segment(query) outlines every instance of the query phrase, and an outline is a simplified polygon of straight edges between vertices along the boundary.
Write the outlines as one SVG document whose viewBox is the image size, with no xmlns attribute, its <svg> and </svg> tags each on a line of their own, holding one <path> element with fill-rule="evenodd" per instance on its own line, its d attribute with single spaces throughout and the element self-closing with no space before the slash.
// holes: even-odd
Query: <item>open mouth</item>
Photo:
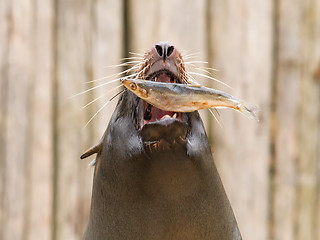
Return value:
<svg viewBox="0 0 320 240">
<path fill-rule="evenodd" d="M 152 104 L 145 103 L 143 119 L 143 125 L 167 118 L 173 118 L 177 119 L 182 120 L 182 115 L 180 112 L 176 112 L 164 111 L 151 105 Z M 157 72 L 152 74 L 151 76 L 147 77 L 147 80 L 152 81 L 158 82 L 175 83 L 180 83 L 179 79 L 172 73 L 166 70 L 161 70 Z"/>
<path fill-rule="evenodd" d="M 167 111 L 162 110 L 148 103 L 141 99 L 139 99 L 137 119 L 137 128 L 140 132 L 144 142 L 161 140 L 166 139 L 185 138 L 187 131 L 187 117 L 186 113 Z M 161 70 L 148 76 L 146 81 L 152 81 L 170 83 L 181 83 L 181 81 L 172 73 L 166 70 Z M 182 127 L 182 131 L 177 131 L 176 128 L 178 127 Z M 149 132 L 152 131 L 152 133 Z"/>
</svg>

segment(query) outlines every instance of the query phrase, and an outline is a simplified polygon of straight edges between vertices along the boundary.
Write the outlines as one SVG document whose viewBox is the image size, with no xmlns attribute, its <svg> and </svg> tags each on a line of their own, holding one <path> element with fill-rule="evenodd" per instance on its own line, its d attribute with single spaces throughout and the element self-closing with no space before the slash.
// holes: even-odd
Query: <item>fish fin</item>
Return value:
<svg viewBox="0 0 320 240">
<path fill-rule="evenodd" d="M 260 110 L 258 106 L 257 105 L 249 104 L 251 103 L 242 102 L 242 103 L 238 105 L 238 110 L 243 114 L 250 119 L 257 120 L 255 121 L 259 122 L 259 118 L 258 118 L 257 114 Z"/>
</svg>

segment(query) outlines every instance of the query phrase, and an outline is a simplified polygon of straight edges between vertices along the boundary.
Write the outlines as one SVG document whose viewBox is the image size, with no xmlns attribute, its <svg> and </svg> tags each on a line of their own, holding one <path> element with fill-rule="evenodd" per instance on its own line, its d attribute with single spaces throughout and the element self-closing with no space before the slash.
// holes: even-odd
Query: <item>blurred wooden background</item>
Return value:
<svg viewBox="0 0 320 240">
<path fill-rule="evenodd" d="M 105 109 L 85 128 L 86 123 L 112 94 L 84 109 L 80 108 L 116 85 L 110 84 L 74 98 L 69 97 L 105 81 L 89 83 L 85 82 L 120 72 L 121 68 L 104 68 L 108 66 L 122 63 L 120 59 L 129 55 L 129 51 L 142 52 L 161 40 L 170 41 L 179 49 L 197 53 L 197 60 L 209 61 L 209 66 L 219 69 L 214 76 L 232 86 L 234 90 L 227 89 L 218 84 L 197 77 L 203 84 L 221 89 L 260 106 L 260 122 L 256 123 L 233 111 L 221 110 L 221 117 L 224 127 L 220 128 L 206 111 L 202 113 L 214 153 L 214 158 L 237 218 L 244 240 L 320 240 L 320 0 L 188 0 L 152 0 L 148 1 L 136 0 L 0 0 L 0 240 L 37 239 L 46 240 L 81 239 L 86 223 L 90 206 L 92 175 L 93 170 L 87 167 L 88 161 L 80 161 L 79 156 L 89 147 L 97 143 L 105 130 L 116 101 Z"/>
</svg>

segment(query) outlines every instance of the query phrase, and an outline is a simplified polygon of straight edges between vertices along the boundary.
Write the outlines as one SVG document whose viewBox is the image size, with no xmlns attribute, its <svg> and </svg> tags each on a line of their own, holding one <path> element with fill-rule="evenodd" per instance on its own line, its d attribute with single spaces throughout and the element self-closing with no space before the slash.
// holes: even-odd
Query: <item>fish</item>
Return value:
<svg viewBox="0 0 320 240">
<path fill-rule="evenodd" d="M 221 108 L 231 108 L 240 112 L 250 119 L 259 121 L 257 114 L 259 108 L 255 105 L 248 103 L 229 94 L 215 89 L 199 85 L 192 85 L 177 83 L 157 82 L 148 80 L 132 79 L 121 79 L 121 84 L 137 96 L 155 107 L 165 111 L 182 112 L 191 112 L 202 109 Z"/>
</svg>

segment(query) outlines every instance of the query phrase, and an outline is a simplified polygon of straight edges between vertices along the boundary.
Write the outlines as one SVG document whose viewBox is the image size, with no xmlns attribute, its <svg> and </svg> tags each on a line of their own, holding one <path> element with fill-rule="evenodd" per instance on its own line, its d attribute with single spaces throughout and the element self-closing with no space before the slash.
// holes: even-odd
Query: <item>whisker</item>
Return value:
<svg viewBox="0 0 320 240">
<path fill-rule="evenodd" d="M 145 55 L 146 51 L 146 49 L 137 49 L 137 52 L 141 54 Z M 132 53 L 134 53 L 133 51 Z"/>
<path fill-rule="evenodd" d="M 218 108 L 213 108 L 214 110 L 218 115 L 220 118 L 220 114 L 218 110 L 216 109 Z"/>
<path fill-rule="evenodd" d="M 129 52 L 129 54 L 141 56 L 144 56 L 144 53 L 141 53 Z"/>
<path fill-rule="evenodd" d="M 218 69 L 210 68 L 211 67 L 198 66 L 194 64 L 190 63 L 192 64 L 187 64 L 190 66 L 196 69 L 197 69 L 208 72 L 208 73 L 213 74 L 208 70 L 215 71 L 220 71 Z"/>
<path fill-rule="evenodd" d="M 192 68 L 198 70 L 200 70 L 212 76 L 213 76 L 211 72 L 205 69 L 200 68 L 192 64 L 192 65 L 189 66 Z"/>
<path fill-rule="evenodd" d="M 116 97 L 120 94 L 125 91 L 125 89 L 121 91 L 111 98 L 97 111 L 90 119 L 86 124 L 85 127 L 87 127 L 87 126 L 94 118 L 104 107 L 108 104 Z"/>
<path fill-rule="evenodd" d="M 197 82 L 195 78 L 190 74 L 188 73 L 190 72 L 186 72 L 187 76 L 193 80 L 195 82 Z"/>
<path fill-rule="evenodd" d="M 135 69 L 139 69 L 141 66 L 140 62 L 139 64 L 137 64 L 126 70 L 122 71 L 121 75 L 123 73 L 127 73 Z"/>
<path fill-rule="evenodd" d="M 116 74 L 117 75 L 118 75 L 129 72 L 132 70 L 140 67 L 142 63 L 139 60 L 137 64 L 128 64 L 124 63 L 117 65 L 111 66 L 107 66 L 103 68 L 114 68 L 126 66 L 133 65 L 133 66 L 128 69 L 126 69 L 121 72 Z"/>
<path fill-rule="evenodd" d="M 213 68 L 201 66 L 197 66 L 197 68 L 201 69 L 205 69 L 213 71 L 217 71 L 217 72 L 220 70 Z"/>
<path fill-rule="evenodd" d="M 210 75 L 211 76 L 213 76 L 211 72 L 205 69 L 197 68 L 199 67 L 194 67 L 194 69 L 202 71 Z"/>
<path fill-rule="evenodd" d="M 192 56 L 188 57 L 183 57 L 183 60 L 186 61 L 187 60 L 188 61 L 194 59 L 194 60 L 198 58 L 198 56 Z"/>
<path fill-rule="evenodd" d="M 209 111 L 217 122 L 220 127 L 223 128 L 222 122 L 221 124 L 220 122 L 213 112 L 211 108 L 208 108 Z M 215 109 L 214 107 L 213 109 Z"/>
<path fill-rule="evenodd" d="M 110 78 L 117 76 L 119 74 L 114 74 L 112 75 L 103 77 L 89 81 L 85 82 L 85 84 L 87 84 L 99 81 Z"/>
<path fill-rule="evenodd" d="M 194 60 L 196 61 L 185 61 L 185 64 L 191 64 L 195 63 L 208 64 L 208 62 L 206 61 L 200 61 Z"/>
<path fill-rule="evenodd" d="M 139 57 L 133 56 L 131 57 L 127 57 L 119 59 L 122 61 L 129 60 L 143 60 L 143 57 Z"/>
<path fill-rule="evenodd" d="M 81 108 L 82 109 L 83 109 L 90 105 L 99 99 L 105 96 L 116 89 L 120 88 L 121 86 L 122 88 L 122 85 L 118 85 L 120 86 L 117 86 L 112 89 L 108 91 L 102 95 L 96 98 Z"/>
<path fill-rule="evenodd" d="M 118 76 L 119 76 L 126 73 L 131 71 L 133 69 L 127 69 L 129 70 L 125 70 L 119 73 L 118 73 L 108 76 L 96 79 L 91 81 L 85 82 L 86 84 L 95 82 L 100 81 L 104 79 L 112 78 Z M 132 76 L 136 74 L 134 73 L 130 75 L 132 75 Z"/>
<path fill-rule="evenodd" d="M 190 50 L 184 49 L 180 50 L 181 54 L 184 55 L 186 54 L 193 53 L 193 51 L 189 49 Z"/>
<path fill-rule="evenodd" d="M 138 76 L 148 67 L 146 66 L 138 72 L 137 71 L 136 76 Z"/>
<path fill-rule="evenodd" d="M 103 86 L 109 84 L 113 82 L 119 81 L 120 78 L 116 79 L 115 79 L 102 84 L 96 86 L 91 88 L 79 93 L 74 95 L 68 98 L 73 98 L 77 96 L 81 95 L 85 93 L 93 90 Z"/>
<path fill-rule="evenodd" d="M 201 85 L 195 80 L 196 79 L 187 72 L 186 73 L 188 77 L 188 81 L 189 81 L 194 84 L 197 85 Z"/>
<path fill-rule="evenodd" d="M 137 61 L 139 60 L 135 61 L 130 61 L 126 62 L 116 65 L 112 65 L 104 67 L 105 68 L 116 68 L 124 66 L 131 65 L 135 63 L 141 63 L 141 61 Z M 138 65 L 140 64 L 136 64 L 134 65 Z"/>
<path fill-rule="evenodd" d="M 225 83 L 219 80 L 204 74 L 193 72 L 191 72 L 189 71 L 190 74 L 192 74 L 204 77 L 215 81 L 221 84 L 226 86 L 231 89 L 234 90 L 232 87 Z"/>
<path fill-rule="evenodd" d="M 187 56 L 183 56 L 181 57 L 185 60 L 194 58 L 195 59 L 199 57 L 199 55 L 185 55 Z"/>
<path fill-rule="evenodd" d="M 145 58 L 141 57 L 131 56 L 133 57 L 129 57 L 121 58 L 120 61 L 125 61 L 125 62 L 119 64 L 109 65 L 108 66 L 104 66 L 104 68 L 113 68 L 123 66 L 123 64 L 135 62 L 143 62 L 141 61 Z M 130 61 L 127 62 L 127 60 L 128 60 Z"/>
<path fill-rule="evenodd" d="M 186 57 L 199 55 L 201 52 L 199 51 L 195 52 L 191 52 L 193 51 L 191 50 L 187 51 L 183 51 L 182 56 L 183 58 Z"/>
</svg>

